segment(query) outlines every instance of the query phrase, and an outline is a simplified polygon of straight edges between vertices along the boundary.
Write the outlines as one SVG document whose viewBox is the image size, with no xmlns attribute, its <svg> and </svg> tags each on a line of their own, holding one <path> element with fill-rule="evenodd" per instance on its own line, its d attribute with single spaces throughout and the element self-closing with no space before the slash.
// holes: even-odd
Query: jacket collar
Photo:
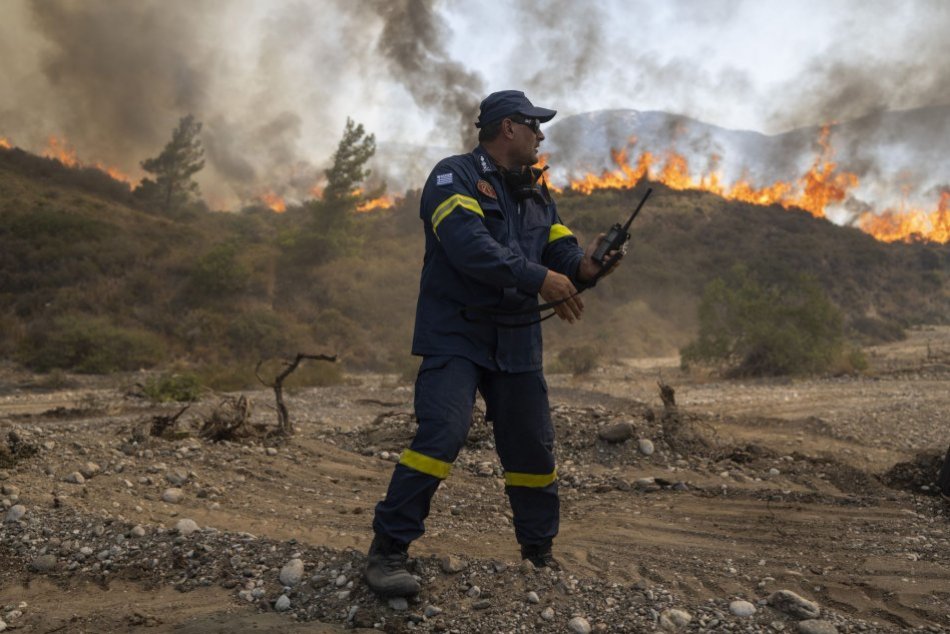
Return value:
<svg viewBox="0 0 950 634">
<path fill-rule="evenodd" d="M 481 145 L 478 145 L 473 151 L 472 153 L 475 157 L 478 171 L 483 176 L 493 173 L 497 173 L 498 169 L 493 160 Z"/>
</svg>

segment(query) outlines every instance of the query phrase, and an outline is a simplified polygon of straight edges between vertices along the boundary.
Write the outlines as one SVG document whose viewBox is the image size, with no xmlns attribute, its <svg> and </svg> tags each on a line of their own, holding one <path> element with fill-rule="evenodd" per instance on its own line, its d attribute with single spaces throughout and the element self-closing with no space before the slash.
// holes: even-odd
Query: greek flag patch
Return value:
<svg viewBox="0 0 950 634">
<path fill-rule="evenodd" d="M 439 174 L 436 177 L 436 184 L 439 186 L 450 185 L 453 181 L 453 174 L 451 173 Z"/>
</svg>

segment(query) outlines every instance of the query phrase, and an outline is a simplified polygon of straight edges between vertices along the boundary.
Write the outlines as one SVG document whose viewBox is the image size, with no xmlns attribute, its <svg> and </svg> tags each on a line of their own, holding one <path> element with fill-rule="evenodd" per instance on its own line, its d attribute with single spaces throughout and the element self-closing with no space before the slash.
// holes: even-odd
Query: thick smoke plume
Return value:
<svg viewBox="0 0 950 634">
<path fill-rule="evenodd" d="M 478 74 L 465 68 L 459 63 L 449 58 L 445 45 L 445 39 L 449 34 L 449 27 L 433 8 L 434 0 L 381 0 L 376 5 L 377 12 L 386 22 L 377 48 L 389 63 L 395 77 L 406 87 L 418 105 L 434 113 L 441 124 L 451 128 L 457 127 L 461 132 L 461 147 L 467 149 L 475 146 L 477 134 L 474 127 L 484 89 L 484 82 Z"/>
</svg>

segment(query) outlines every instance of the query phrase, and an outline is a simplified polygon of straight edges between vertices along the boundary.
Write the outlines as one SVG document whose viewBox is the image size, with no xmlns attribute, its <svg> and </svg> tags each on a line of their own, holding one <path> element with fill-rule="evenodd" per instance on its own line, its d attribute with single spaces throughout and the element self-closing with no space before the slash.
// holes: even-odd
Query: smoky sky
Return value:
<svg viewBox="0 0 950 634">
<path fill-rule="evenodd" d="M 137 176 L 138 162 L 159 152 L 181 116 L 191 113 L 201 122 L 208 167 L 199 175 L 204 194 L 223 205 L 248 200 L 268 190 L 300 200 L 322 175 L 349 116 L 366 125 L 382 145 L 404 143 L 461 151 L 473 146 L 479 102 L 489 91 L 524 88 L 535 103 L 559 110 L 559 120 L 570 114 L 613 108 L 665 111 L 729 128 L 753 129 L 770 134 L 837 121 L 860 121 L 848 150 L 864 175 L 883 173 L 871 143 L 896 143 L 880 125 L 890 110 L 950 105 L 950 75 L 944 71 L 950 52 L 950 5 L 939 0 L 802 2 L 731 0 L 652 2 L 641 0 L 592 2 L 508 0 L 492 3 L 464 3 L 459 0 L 230 0 L 135 0 L 4 0 L 0 25 L 0 134 L 30 150 L 40 151 L 51 134 L 65 137 L 84 159 L 112 164 Z M 923 113 L 920 125 L 906 133 L 918 137 L 932 129 Z M 945 149 L 937 142 L 932 158 L 940 161 Z"/>
</svg>

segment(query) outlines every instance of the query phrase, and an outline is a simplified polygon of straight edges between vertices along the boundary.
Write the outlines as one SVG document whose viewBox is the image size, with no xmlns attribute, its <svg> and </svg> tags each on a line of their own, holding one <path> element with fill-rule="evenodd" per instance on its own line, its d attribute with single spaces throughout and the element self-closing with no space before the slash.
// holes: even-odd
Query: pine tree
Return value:
<svg viewBox="0 0 950 634">
<path fill-rule="evenodd" d="M 136 191 L 137 195 L 156 205 L 166 214 L 181 208 L 199 195 L 199 185 L 191 178 L 204 167 L 203 150 L 199 136 L 202 125 L 190 114 L 181 118 L 178 125 L 172 133 L 172 137 L 159 156 L 141 161 L 142 169 L 155 176 L 155 180 L 144 179 Z"/>
<path fill-rule="evenodd" d="M 324 192 L 324 199 L 328 201 L 337 201 L 351 196 L 357 187 L 371 172 L 365 168 L 366 162 L 376 153 L 375 136 L 371 134 L 367 135 L 362 124 L 357 124 L 348 117 L 343 136 L 334 155 L 332 167 L 324 171 L 327 177 L 327 186 Z"/>
</svg>

